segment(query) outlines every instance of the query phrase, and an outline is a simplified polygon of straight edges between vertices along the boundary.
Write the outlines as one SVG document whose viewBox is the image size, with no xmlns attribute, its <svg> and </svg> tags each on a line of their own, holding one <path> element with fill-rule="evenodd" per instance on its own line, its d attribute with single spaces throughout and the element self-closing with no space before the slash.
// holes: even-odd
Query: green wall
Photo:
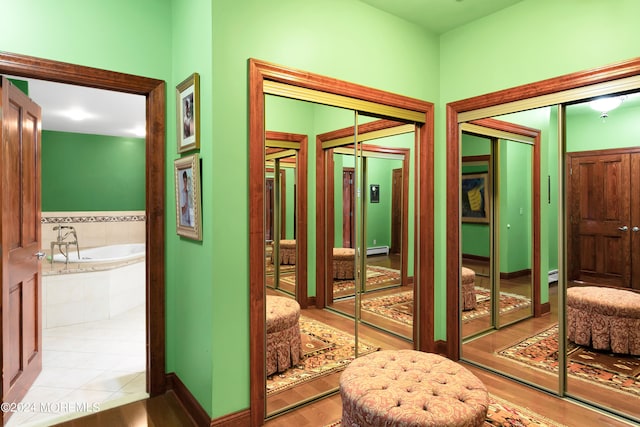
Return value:
<svg viewBox="0 0 640 427">
<path fill-rule="evenodd" d="M 366 195 L 365 201 L 366 205 L 366 247 L 380 246 L 384 245 L 391 246 L 391 222 L 392 170 L 398 168 L 402 168 L 402 161 L 398 160 L 390 160 L 374 158 L 369 158 L 367 161 L 367 174 L 365 191 Z M 379 203 L 371 203 L 369 186 L 372 184 L 379 184 Z"/>
<path fill-rule="evenodd" d="M 567 152 L 573 152 L 596 150 L 607 148 L 618 148 L 637 147 L 640 143 L 640 108 L 628 106 L 624 104 L 620 107 L 610 112 L 608 117 L 604 120 L 599 117 L 599 113 L 583 106 L 567 106 L 566 130 Z"/>
<path fill-rule="evenodd" d="M 511 273 L 532 268 L 532 175 L 533 149 L 531 145 L 500 139 L 498 143 L 500 153 L 499 202 L 500 212 L 498 228 L 500 239 L 499 248 L 500 273 Z"/>
<path fill-rule="evenodd" d="M 43 131 L 41 148 L 42 162 L 42 211 L 120 211 L 145 209 L 145 139 L 130 138 L 51 131 Z"/>
</svg>

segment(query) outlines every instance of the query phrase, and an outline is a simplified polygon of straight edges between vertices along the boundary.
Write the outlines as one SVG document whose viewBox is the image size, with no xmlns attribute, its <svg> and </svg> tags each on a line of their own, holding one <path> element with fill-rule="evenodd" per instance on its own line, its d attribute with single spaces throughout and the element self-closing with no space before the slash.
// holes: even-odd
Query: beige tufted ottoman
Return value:
<svg viewBox="0 0 640 427">
<path fill-rule="evenodd" d="M 475 271 L 471 269 L 466 267 L 462 267 L 461 270 L 462 294 L 463 304 L 463 310 L 471 310 L 476 308 L 475 278 Z"/>
<path fill-rule="evenodd" d="M 482 426 L 485 420 L 489 401 L 488 393 L 483 383 L 464 367 L 439 355 L 411 350 L 387 350 L 370 354 L 356 359 L 345 369 L 340 378 L 340 391 L 343 405 L 342 422 L 345 427 L 366 426 Z"/>
<path fill-rule="evenodd" d="M 276 296 L 266 295 L 266 375 L 269 376 L 277 372 L 282 372 L 299 363 L 301 356 L 301 341 L 299 324 L 300 310 L 299 304 L 294 300 L 289 298 Z"/>
<path fill-rule="evenodd" d="M 351 248 L 333 248 L 333 275 L 334 279 L 354 279 L 355 249 Z"/>
<path fill-rule="evenodd" d="M 567 289 L 567 329 L 568 339 L 577 344 L 591 347 L 598 350 L 608 350 L 617 353 L 640 355 L 640 294 L 622 289 L 588 286 L 586 287 L 572 287 Z"/>
</svg>

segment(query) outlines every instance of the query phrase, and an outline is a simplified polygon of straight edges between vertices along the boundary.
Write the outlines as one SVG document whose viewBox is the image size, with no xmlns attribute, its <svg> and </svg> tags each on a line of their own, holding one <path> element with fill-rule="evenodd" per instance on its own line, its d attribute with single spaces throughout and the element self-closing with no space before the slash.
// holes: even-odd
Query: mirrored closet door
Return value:
<svg viewBox="0 0 640 427">
<path fill-rule="evenodd" d="M 332 274 L 326 277 L 326 307 L 408 340 L 413 341 L 414 291 L 412 284 L 413 276 L 413 234 L 414 214 L 411 152 L 415 143 L 415 125 L 405 123 L 364 117 L 359 114 L 358 144 L 353 144 L 353 128 L 319 136 L 326 158 L 324 175 L 327 179 L 326 203 L 329 208 L 326 217 L 328 244 L 333 256 L 331 266 Z M 350 269 L 345 269 L 341 258 L 352 252 L 356 255 L 356 273 L 360 277 L 359 286 L 355 286 Z"/>
<path fill-rule="evenodd" d="M 485 167 L 494 172 L 489 232 L 491 236 L 488 277 L 492 287 L 492 322 L 487 321 L 479 330 L 466 329 L 464 297 L 464 267 L 469 267 L 470 236 L 465 223 L 465 205 L 472 202 L 474 186 L 460 186 L 457 192 L 448 191 L 448 209 L 459 214 L 448 222 L 448 265 L 456 267 L 448 275 L 448 298 L 460 304 L 458 322 L 448 336 L 459 337 L 459 348 L 452 346 L 451 352 L 474 364 L 562 396 L 568 396 L 600 410 L 605 410 L 636 423 L 640 421 L 638 382 L 639 351 L 634 348 L 635 328 L 626 310 L 640 300 L 640 284 L 636 259 L 640 240 L 634 227 L 640 220 L 640 202 L 633 190 L 640 175 L 640 144 L 636 123 L 639 116 L 640 60 L 637 59 L 449 104 L 450 122 L 447 150 L 454 155 L 448 165 L 448 180 L 463 183 L 467 173 L 484 171 L 471 169 Z M 515 233 L 519 218 L 527 222 L 527 191 L 522 187 L 513 187 L 512 169 L 526 187 L 532 186 L 531 244 L 526 244 L 528 235 Z M 496 303 L 505 296 L 531 300 L 532 310 L 507 311 L 504 304 Z M 503 129 L 517 136 L 499 135 L 489 129 L 493 120 L 508 124 Z M 469 151 L 474 138 L 492 149 L 478 153 Z M 536 132 L 533 145 L 521 139 L 527 128 Z M 529 164 L 532 155 L 534 167 L 529 170 L 521 160 Z M 518 259 L 504 261 L 517 251 Z M 531 268 L 531 279 L 522 273 Z M 535 170 L 539 161 L 541 173 Z M 524 259 L 532 260 L 530 268 Z"/>
<path fill-rule="evenodd" d="M 250 214 L 251 384 L 252 422 L 258 424 L 298 406 L 337 392 L 341 370 L 354 358 L 384 348 L 434 349 L 432 328 L 416 328 L 420 318 L 428 325 L 433 317 L 433 268 L 433 195 L 432 104 L 262 62 L 250 60 Z M 370 319 L 363 316 L 365 300 L 385 296 L 385 307 L 372 307 Z M 388 296 L 404 291 L 409 290 L 404 307 L 397 314 L 385 308 L 400 304 Z M 421 252 L 414 248 L 421 241 Z"/>
</svg>

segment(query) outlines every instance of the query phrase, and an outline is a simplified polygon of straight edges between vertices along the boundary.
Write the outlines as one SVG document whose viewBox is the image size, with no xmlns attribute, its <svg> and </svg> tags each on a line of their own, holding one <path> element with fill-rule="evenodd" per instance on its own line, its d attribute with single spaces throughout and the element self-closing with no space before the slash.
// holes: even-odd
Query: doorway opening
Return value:
<svg viewBox="0 0 640 427">
<path fill-rule="evenodd" d="M 145 97 L 146 118 L 145 157 L 145 240 L 146 250 L 144 271 L 145 281 L 144 291 L 145 345 L 146 391 L 152 396 L 165 392 L 165 382 L 164 275 L 164 209 L 165 179 L 164 163 L 165 153 L 165 83 L 159 80 L 54 61 L 7 53 L 0 53 L 0 74 L 50 81 L 141 95 Z M 3 390 L 3 401 L 8 391 Z"/>
</svg>

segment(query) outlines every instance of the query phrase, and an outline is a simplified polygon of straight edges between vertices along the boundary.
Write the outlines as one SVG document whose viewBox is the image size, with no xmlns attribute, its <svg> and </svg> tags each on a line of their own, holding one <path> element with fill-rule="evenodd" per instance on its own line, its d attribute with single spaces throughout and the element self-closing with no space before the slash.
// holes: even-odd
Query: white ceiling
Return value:
<svg viewBox="0 0 640 427">
<path fill-rule="evenodd" d="M 42 129 L 46 130 L 128 137 L 144 137 L 144 132 L 146 125 L 146 109 L 144 96 L 123 93 L 46 81 L 16 77 L 16 79 L 28 81 L 29 97 L 42 108 Z M 86 116 L 81 120 L 77 120 L 79 111 Z M 75 121 L 72 116 L 76 117 Z"/>
</svg>

